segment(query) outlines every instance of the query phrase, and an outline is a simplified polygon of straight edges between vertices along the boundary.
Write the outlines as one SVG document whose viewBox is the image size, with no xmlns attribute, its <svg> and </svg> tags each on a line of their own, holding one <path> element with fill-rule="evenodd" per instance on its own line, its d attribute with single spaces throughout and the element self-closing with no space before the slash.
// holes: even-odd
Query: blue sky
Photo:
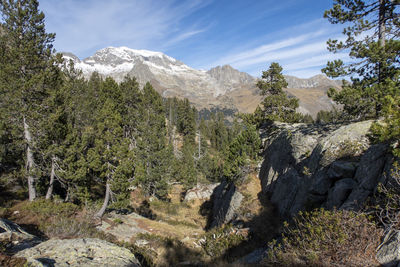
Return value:
<svg viewBox="0 0 400 267">
<path fill-rule="evenodd" d="M 45 12 L 47 32 L 56 32 L 55 48 L 60 52 L 65 51 L 72 52 L 82 59 L 91 55 L 96 51 L 107 46 L 125 46 L 135 49 L 144 49 L 162 52 L 179 60 L 192 67 L 199 69 L 208 69 L 215 66 L 227 64 L 256 76 L 260 76 L 262 71 L 267 69 L 270 63 L 274 61 L 278 62 L 284 67 L 284 73 L 306 78 L 318 74 L 327 61 L 344 55 L 333 55 L 326 50 L 326 41 L 330 38 L 341 38 L 342 27 L 338 25 L 331 25 L 323 17 L 324 10 L 331 8 L 333 0 L 174 0 L 40 0 L 40 9 Z"/>
</svg>

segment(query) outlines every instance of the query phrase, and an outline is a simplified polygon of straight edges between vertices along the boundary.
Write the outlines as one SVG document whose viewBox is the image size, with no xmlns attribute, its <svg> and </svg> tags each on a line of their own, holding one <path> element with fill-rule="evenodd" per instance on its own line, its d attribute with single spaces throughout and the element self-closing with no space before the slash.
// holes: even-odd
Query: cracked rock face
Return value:
<svg viewBox="0 0 400 267">
<path fill-rule="evenodd" d="M 357 210 L 373 192 L 384 174 L 384 169 L 390 168 L 390 158 L 387 153 L 388 146 L 381 144 L 370 145 L 368 135 L 372 120 L 348 124 L 314 125 L 275 123 L 275 132 L 265 140 L 264 160 L 259 175 L 264 193 L 270 196 L 271 202 L 275 204 L 281 216 L 290 217 L 307 208 L 317 207 L 334 208 L 350 210 Z"/>
<path fill-rule="evenodd" d="M 205 200 L 210 199 L 211 195 L 212 195 L 215 188 L 220 184 L 217 183 L 213 183 L 215 184 L 203 185 L 198 185 L 195 187 L 187 191 L 186 195 L 185 193 L 184 201 L 201 200 Z"/>
<path fill-rule="evenodd" d="M 236 217 L 236 213 L 240 207 L 241 204 L 244 197 L 238 190 L 236 186 L 232 183 L 228 183 L 224 181 L 215 188 L 212 197 L 213 204 L 212 215 L 211 228 L 218 227 L 222 225 L 232 221 Z"/>
<path fill-rule="evenodd" d="M 133 254 L 127 249 L 97 238 L 89 238 L 85 239 L 50 240 L 48 240 L 34 247 L 19 252 L 14 256 L 19 257 L 26 258 L 30 266 L 112 266 L 140 266 L 140 264 Z"/>
</svg>

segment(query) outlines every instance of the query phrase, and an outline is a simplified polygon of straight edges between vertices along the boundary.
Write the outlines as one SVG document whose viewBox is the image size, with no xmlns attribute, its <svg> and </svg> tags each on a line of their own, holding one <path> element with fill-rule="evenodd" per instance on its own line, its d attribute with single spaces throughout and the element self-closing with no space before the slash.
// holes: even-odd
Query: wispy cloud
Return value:
<svg viewBox="0 0 400 267">
<path fill-rule="evenodd" d="M 179 24 L 186 17 L 209 3 L 208 1 L 195 0 L 191 1 L 151 0 L 144 1 L 138 0 L 91 0 L 87 1 L 69 0 L 57 1 L 43 0 L 40 7 L 45 13 L 49 32 L 57 31 L 56 46 L 57 50 L 64 51 L 71 51 L 82 57 L 90 55 L 95 49 L 99 49 L 105 46 L 128 46 L 133 48 L 158 50 L 162 47 L 166 49 L 166 43 L 171 45 L 189 38 L 204 31 L 204 28 L 192 28 L 188 31 L 182 30 Z"/>
<path fill-rule="evenodd" d="M 333 26 L 319 16 L 312 15 L 308 12 L 301 12 L 302 6 L 312 0 L 287 0 L 282 3 L 271 0 L 262 1 L 220 0 L 67 0 L 60 1 L 40 0 L 40 9 L 45 12 L 47 31 L 57 33 L 55 46 L 58 51 L 69 51 L 82 58 L 92 55 L 96 50 L 109 46 L 125 46 L 137 49 L 160 51 L 176 58 L 195 68 L 206 69 L 220 65 L 229 64 L 242 71 L 258 76 L 267 68 L 272 61 L 277 61 L 284 67 L 285 74 L 317 75 L 327 61 L 337 58 L 326 50 L 326 40 L 341 36 L 341 27 Z M 320 0 L 313 0 L 314 3 L 321 4 Z"/>
<path fill-rule="evenodd" d="M 198 29 L 200 30 L 195 30 L 184 32 L 182 33 L 177 35 L 171 39 L 167 41 L 164 45 L 164 47 L 169 47 L 175 44 L 192 37 L 205 31 L 207 30 L 205 29 Z"/>
<path fill-rule="evenodd" d="M 311 37 L 320 35 L 323 32 L 321 31 L 314 33 L 304 34 L 299 36 L 264 45 L 236 54 L 223 57 L 214 63 L 215 65 L 224 64 L 236 64 L 240 66 L 245 66 L 251 64 L 257 63 L 258 59 L 259 60 L 263 61 L 259 58 L 260 56 L 265 57 L 265 55 L 269 55 L 269 53 L 275 51 L 301 43 L 305 41 Z"/>
<path fill-rule="evenodd" d="M 296 74 L 302 77 L 309 77 L 320 73 L 321 67 L 325 66 L 327 61 L 339 58 L 348 59 L 347 54 L 343 53 L 337 54 L 333 54 L 327 51 L 326 41 L 330 38 L 337 38 L 341 39 L 337 28 L 327 30 L 325 21 L 319 20 L 311 21 L 306 23 L 282 30 L 281 38 L 265 38 L 263 43 L 251 46 L 244 50 L 226 54 L 213 62 L 212 65 L 218 65 L 229 64 L 236 68 L 249 73 L 255 76 L 259 76 L 263 70 L 265 70 L 271 62 L 278 61 L 283 67 L 285 74 Z"/>
</svg>

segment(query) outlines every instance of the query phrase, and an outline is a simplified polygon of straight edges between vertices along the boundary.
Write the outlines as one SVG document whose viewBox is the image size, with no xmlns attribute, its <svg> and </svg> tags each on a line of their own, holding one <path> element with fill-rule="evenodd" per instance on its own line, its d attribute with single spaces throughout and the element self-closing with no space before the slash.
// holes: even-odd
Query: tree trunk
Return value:
<svg viewBox="0 0 400 267">
<path fill-rule="evenodd" d="M 48 189 L 46 195 L 45 199 L 51 199 L 53 191 L 53 186 L 55 178 L 55 160 L 56 159 L 52 158 L 52 163 L 51 167 L 50 180 Z"/>
<path fill-rule="evenodd" d="M 201 133 L 199 129 L 199 133 L 198 137 L 199 135 L 198 142 L 198 159 L 200 159 L 201 155 Z"/>
<path fill-rule="evenodd" d="M 380 47 L 384 47 L 385 46 L 386 30 L 386 16 L 385 18 L 387 6 L 386 4 L 387 0 L 379 0 L 379 34 L 378 32 L 379 45 Z"/>
<path fill-rule="evenodd" d="M 28 124 L 27 123 L 25 117 L 23 118 L 24 130 L 24 136 L 27 143 L 26 160 L 26 167 L 28 184 L 29 200 L 29 201 L 33 201 L 36 197 L 36 192 L 34 182 L 34 178 L 32 175 L 32 171 L 34 167 L 34 161 L 33 154 L 31 148 L 31 143 L 32 139 Z"/>
<path fill-rule="evenodd" d="M 106 209 L 107 208 L 110 197 L 110 191 L 111 191 L 109 182 L 107 179 L 106 188 L 105 196 L 103 204 L 101 208 L 95 215 L 95 217 L 101 218 L 104 214 Z"/>
<path fill-rule="evenodd" d="M 385 49 L 386 28 L 386 21 L 387 1 L 389 0 L 379 0 L 379 7 L 378 34 L 378 43 L 381 48 Z M 378 83 L 381 83 L 384 77 L 383 76 L 383 66 L 382 61 L 378 61 Z M 377 118 L 380 114 L 382 108 L 382 104 L 378 102 L 377 102 L 375 108 L 376 116 Z"/>
</svg>

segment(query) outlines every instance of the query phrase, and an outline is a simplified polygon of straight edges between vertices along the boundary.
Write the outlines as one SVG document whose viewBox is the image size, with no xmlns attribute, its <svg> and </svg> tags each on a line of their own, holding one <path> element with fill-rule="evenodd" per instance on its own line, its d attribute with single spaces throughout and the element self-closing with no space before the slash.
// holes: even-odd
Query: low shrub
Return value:
<svg viewBox="0 0 400 267">
<path fill-rule="evenodd" d="M 94 224 L 87 218 L 77 218 L 71 217 L 71 218 L 59 216 L 53 218 L 47 222 L 39 226 L 39 229 L 49 238 L 69 239 L 74 238 L 98 238 L 110 241 L 114 240 L 108 235 L 96 229 Z"/>
<path fill-rule="evenodd" d="M 366 208 L 367 212 L 373 215 L 373 217 L 385 230 L 386 233 L 393 229 L 400 230 L 400 163 L 398 160 L 393 162 L 393 166 L 389 173 L 385 174 L 388 180 L 386 184 L 379 183 L 376 191 L 373 197 L 368 204 Z"/>
<path fill-rule="evenodd" d="M 300 212 L 290 225 L 287 223 L 284 224 L 284 231 L 280 242 L 274 241 L 269 243 L 270 249 L 268 254 L 263 263 L 268 266 L 376 266 L 375 255 L 375 249 L 379 243 L 382 232 L 374 223 L 370 222 L 365 214 L 348 211 L 327 211 L 323 209 L 319 209 L 309 212 Z"/>
<path fill-rule="evenodd" d="M 135 245 L 134 244 L 125 242 L 120 244 L 121 245 L 126 248 L 130 250 L 135 256 L 142 266 L 147 267 L 152 267 L 156 266 L 153 260 L 156 255 L 154 255 L 154 252 L 144 247 L 140 247 Z"/>
<path fill-rule="evenodd" d="M 57 216 L 68 217 L 73 216 L 79 210 L 78 206 L 72 203 L 64 202 L 54 202 L 50 200 L 39 199 L 32 202 L 28 202 L 21 208 L 28 213 L 32 213 L 43 218 L 48 218 Z"/>
<path fill-rule="evenodd" d="M 239 233 L 230 225 L 227 225 L 222 227 L 214 229 L 210 231 L 205 234 L 199 239 L 198 243 L 204 250 L 206 254 L 216 259 L 221 257 L 230 249 L 238 245 L 242 242 L 246 240 L 246 237 Z"/>
</svg>

